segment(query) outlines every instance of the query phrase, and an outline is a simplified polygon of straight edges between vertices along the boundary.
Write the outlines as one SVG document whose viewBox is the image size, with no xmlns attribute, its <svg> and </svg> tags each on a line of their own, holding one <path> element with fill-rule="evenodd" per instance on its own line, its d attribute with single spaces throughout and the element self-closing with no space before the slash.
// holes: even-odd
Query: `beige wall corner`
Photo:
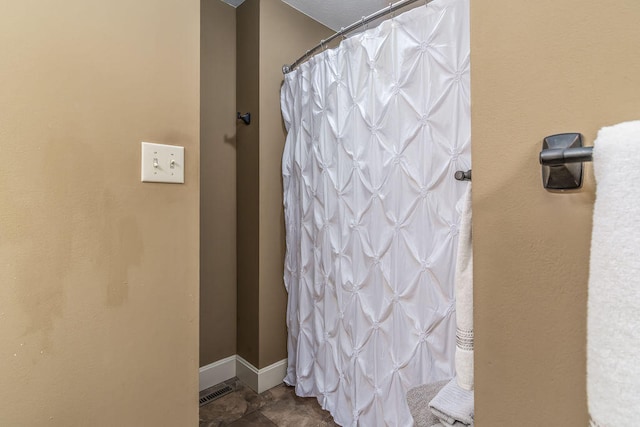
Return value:
<svg viewBox="0 0 640 427">
<path fill-rule="evenodd" d="M 236 134 L 236 9 L 220 1 L 201 0 L 201 163 L 200 280 L 200 367 L 236 354 L 236 349 Z"/>
<path fill-rule="evenodd" d="M 166 0 L 70 0 L 54 3 L 26 0 L 5 3 L 0 19 L 2 56 L 0 71 L 0 137 L 3 154 L 9 159 L 0 170 L 0 302 L 0 335 L 3 341 L 0 356 L 0 426 L 197 425 L 198 416 L 199 120 L 199 2 Z M 185 145 L 185 185 L 140 183 L 140 141 Z"/>
<path fill-rule="evenodd" d="M 285 135 L 280 110 L 279 97 L 283 76 L 281 70 L 282 65 L 295 59 L 332 31 L 280 1 L 246 1 L 237 10 L 237 112 L 252 112 L 251 126 L 238 125 L 237 142 L 238 252 L 238 322 L 237 342 L 238 354 L 258 370 L 286 358 L 286 294 L 283 281 L 284 235 L 282 196 L 281 161 Z"/>
<path fill-rule="evenodd" d="M 542 188 L 538 156 L 542 140 L 547 135 L 564 132 L 581 132 L 590 146 L 599 127 L 640 117 L 640 57 L 634 54 L 640 35 L 640 3 L 622 2 L 608 8 L 600 2 L 570 0 L 526 2 L 503 0 L 473 0 L 471 4 L 473 179 L 476 359 L 476 420 L 480 427 L 518 424 L 524 426 L 582 426 L 588 424 L 586 402 L 586 297 L 594 184 L 591 166 L 587 166 L 586 186 L 580 191 L 568 194 L 549 193 Z"/>
<path fill-rule="evenodd" d="M 237 353 L 254 366 L 258 366 L 259 350 L 259 242 L 259 171 L 261 167 L 259 160 L 260 143 L 259 134 L 261 115 L 259 108 L 259 92 L 260 4 L 259 0 L 244 1 L 236 10 L 237 28 L 237 78 L 236 85 L 237 107 L 236 111 L 244 113 L 251 112 L 251 124 L 247 126 L 238 121 L 236 142 L 237 150 Z"/>
<path fill-rule="evenodd" d="M 260 369 L 286 358 L 286 312 L 287 298 L 283 280 L 283 270 L 285 247 L 282 176 L 282 156 L 286 135 L 280 109 L 280 90 L 283 79 L 282 66 L 293 62 L 302 54 L 334 32 L 282 2 L 266 0 L 261 2 L 260 15 L 260 112 L 261 116 L 260 135 L 260 262 Z"/>
</svg>

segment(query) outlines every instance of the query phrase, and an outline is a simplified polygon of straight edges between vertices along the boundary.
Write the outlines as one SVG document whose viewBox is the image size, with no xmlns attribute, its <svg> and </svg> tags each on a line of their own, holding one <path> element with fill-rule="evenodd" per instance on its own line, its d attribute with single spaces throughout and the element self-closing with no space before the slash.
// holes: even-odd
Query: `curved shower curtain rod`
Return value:
<svg viewBox="0 0 640 427">
<path fill-rule="evenodd" d="M 335 39 L 351 32 L 373 21 L 408 5 L 421 0 L 401 0 L 395 3 L 392 3 L 387 7 L 367 16 L 356 22 L 340 30 L 328 38 L 323 40 L 317 45 L 308 51 L 293 63 L 290 65 L 285 65 L 281 68 L 284 75 L 292 71 L 316 52 Z M 425 6 L 434 0 L 422 0 L 425 1 Z"/>
</svg>

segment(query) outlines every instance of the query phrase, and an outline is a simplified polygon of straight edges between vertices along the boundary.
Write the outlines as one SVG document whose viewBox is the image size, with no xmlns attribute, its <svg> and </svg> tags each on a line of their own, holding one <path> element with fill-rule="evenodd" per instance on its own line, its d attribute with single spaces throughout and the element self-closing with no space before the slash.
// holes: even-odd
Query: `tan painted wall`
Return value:
<svg viewBox="0 0 640 427">
<path fill-rule="evenodd" d="M 259 157 L 260 144 L 259 131 L 261 115 L 259 108 L 259 52 L 260 0 L 248 0 L 236 9 L 237 25 L 237 111 L 244 113 L 249 112 L 253 115 L 251 125 L 247 126 L 238 121 L 237 128 L 237 266 L 238 271 L 237 294 L 237 353 L 257 368 L 259 362 L 259 281 L 259 173 L 260 168 Z"/>
<path fill-rule="evenodd" d="M 286 294 L 283 281 L 284 243 L 284 226 L 282 196 L 281 161 L 285 135 L 280 109 L 280 87 L 283 80 L 281 66 L 294 60 L 303 52 L 331 33 L 328 29 L 280 1 L 272 0 L 246 0 L 237 10 L 237 111 L 253 113 L 251 126 L 239 125 L 237 136 L 238 160 L 238 354 L 260 369 L 286 357 Z"/>
<path fill-rule="evenodd" d="M 585 189 L 574 194 L 553 194 L 542 189 L 538 157 L 543 136 L 563 132 L 583 132 L 588 145 L 592 144 L 599 127 L 640 117 L 640 57 L 635 54 L 640 36 L 640 4 L 631 0 L 609 5 L 594 1 L 562 0 L 523 1 L 501 0 L 472 0 L 471 5 L 472 96 L 474 215 L 476 366 L 476 419 L 479 427 L 516 425 L 527 426 L 587 426 L 585 363 L 587 282 L 593 196 L 593 175 L 589 164 Z"/>
<path fill-rule="evenodd" d="M 236 124 L 235 112 L 236 106 L 236 12 L 234 8 L 218 0 L 201 0 L 201 161 L 200 284 L 200 366 L 205 365 L 236 354 L 236 151 L 235 146 Z"/>
<path fill-rule="evenodd" d="M 287 357 L 286 346 L 286 291 L 284 287 L 283 276 L 285 245 L 282 176 L 282 156 L 286 135 L 280 109 L 280 90 L 283 79 L 282 65 L 291 63 L 307 50 L 316 45 L 320 40 L 334 34 L 331 30 L 306 16 L 281 1 L 262 0 L 260 11 L 260 112 L 262 120 L 260 127 L 260 323 L 260 367 L 264 367 Z"/>
<path fill-rule="evenodd" d="M 67 0 L 63 2 L 21 1 L 3 3 L 0 19 L 0 140 L 4 162 L 0 170 L 0 379 L 0 426 L 132 426 L 149 425 L 184 426 L 197 424 L 198 357 L 199 89 L 199 2 L 195 0 Z M 184 185 L 140 183 L 140 141 L 185 145 L 186 173 Z"/>
</svg>

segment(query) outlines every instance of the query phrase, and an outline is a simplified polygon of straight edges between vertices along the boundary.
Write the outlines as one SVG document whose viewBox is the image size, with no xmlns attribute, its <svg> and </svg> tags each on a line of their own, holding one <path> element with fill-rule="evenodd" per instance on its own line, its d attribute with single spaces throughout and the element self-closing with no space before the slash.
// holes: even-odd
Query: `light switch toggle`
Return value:
<svg viewBox="0 0 640 427">
<path fill-rule="evenodd" d="M 141 178 L 142 182 L 184 183 L 184 147 L 178 146 L 142 142 L 142 151 Z"/>
</svg>

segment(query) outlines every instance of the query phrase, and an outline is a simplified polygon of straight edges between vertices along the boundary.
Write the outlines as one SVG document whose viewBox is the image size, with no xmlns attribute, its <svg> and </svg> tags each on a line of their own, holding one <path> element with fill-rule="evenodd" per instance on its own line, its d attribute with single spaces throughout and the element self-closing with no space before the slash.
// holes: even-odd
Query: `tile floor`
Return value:
<svg viewBox="0 0 640 427">
<path fill-rule="evenodd" d="M 200 427 L 209 427 L 228 426 L 239 427 L 252 426 L 259 427 L 263 426 L 296 427 L 316 427 L 337 426 L 329 412 L 323 411 L 315 398 L 302 398 L 295 395 L 294 388 L 282 384 L 260 394 L 256 393 L 237 379 L 224 382 L 235 390 L 201 407 L 200 408 Z"/>
</svg>

